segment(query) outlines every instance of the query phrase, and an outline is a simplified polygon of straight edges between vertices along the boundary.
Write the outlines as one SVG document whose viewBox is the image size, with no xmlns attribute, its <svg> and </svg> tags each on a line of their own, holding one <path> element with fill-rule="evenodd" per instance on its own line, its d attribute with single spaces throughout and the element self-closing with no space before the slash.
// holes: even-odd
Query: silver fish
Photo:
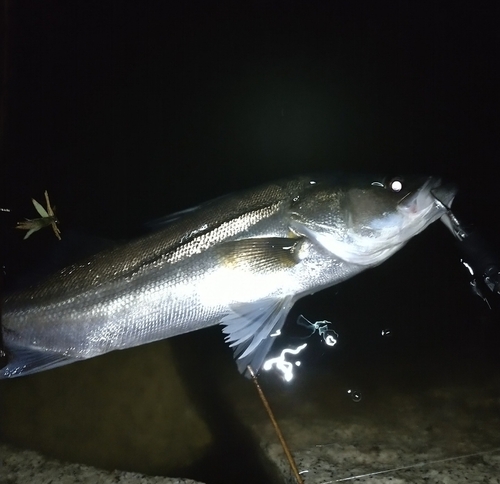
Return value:
<svg viewBox="0 0 500 484">
<path fill-rule="evenodd" d="M 257 372 L 275 340 L 270 335 L 281 328 L 291 307 L 299 298 L 338 283 L 386 260 L 410 239 L 444 214 L 454 198 L 455 189 L 442 187 L 438 178 L 427 178 L 299 177 L 222 197 L 169 218 L 162 229 L 143 238 L 104 252 L 59 271 L 40 284 L 6 298 L 3 305 L 3 342 L 9 362 L 0 372 L 0 379 L 25 375 L 122 349 L 221 324 L 228 343 L 233 347 L 239 370 L 244 373 L 249 364 Z"/>
</svg>

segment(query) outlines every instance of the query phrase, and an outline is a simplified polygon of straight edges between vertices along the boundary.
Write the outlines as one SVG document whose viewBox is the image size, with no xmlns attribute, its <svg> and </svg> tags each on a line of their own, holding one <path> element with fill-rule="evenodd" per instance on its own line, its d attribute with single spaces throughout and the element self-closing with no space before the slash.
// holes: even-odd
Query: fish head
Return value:
<svg viewBox="0 0 500 484">
<path fill-rule="evenodd" d="M 383 262 L 415 235 L 424 230 L 427 226 L 447 213 L 456 193 L 455 187 L 448 185 L 442 185 L 440 179 L 435 177 L 358 177 L 339 180 L 313 180 L 299 196 L 295 197 L 291 206 L 291 229 L 299 235 L 307 237 L 337 258 L 350 263 L 366 266 L 372 266 Z"/>
</svg>

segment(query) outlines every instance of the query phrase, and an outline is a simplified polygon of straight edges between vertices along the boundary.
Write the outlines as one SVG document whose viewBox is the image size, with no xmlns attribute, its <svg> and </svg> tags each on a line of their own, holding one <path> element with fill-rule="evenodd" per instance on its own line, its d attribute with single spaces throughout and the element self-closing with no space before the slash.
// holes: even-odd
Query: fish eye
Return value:
<svg viewBox="0 0 500 484">
<path fill-rule="evenodd" d="M 394 178 L 389 182 L 388 187 L 394 192 L 400 192 L 403 188 L 403 182 L 401 178 Z"/>
<path fill-rule="evenodd" d="M 375 181 L 371 183 L 372 186 L 376 186 L 388 189 L 396 193 L 400 192 L 403 188 L 403 182 L 402 178 L 398 177 L 394 177 L 389 179 L 389 181 L 388 182 L 386 178 L 382 181 Z"/>
</svg>

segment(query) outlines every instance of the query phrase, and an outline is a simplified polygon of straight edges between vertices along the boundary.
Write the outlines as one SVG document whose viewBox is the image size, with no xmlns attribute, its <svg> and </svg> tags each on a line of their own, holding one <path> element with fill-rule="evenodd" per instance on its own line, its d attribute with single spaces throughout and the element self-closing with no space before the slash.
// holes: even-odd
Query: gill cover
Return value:
<svg viewBox="0 0 500 484">
<path fill-rule="evenodd" d="M 446 210 L 436 201 L 431 191 L 440 186 L 440 180 L 436 178 L 365 178 L 347 178 L 341 183 L 319 182 L 310 186 L 306 192 L 293 203 L 291 213 L 291 226 L 294 231 L 311 239 L 338 258 L 347 262 L 367 266 L 377 265 L 388 258 L 410 239 L 444 214 Z"/>
</svg>

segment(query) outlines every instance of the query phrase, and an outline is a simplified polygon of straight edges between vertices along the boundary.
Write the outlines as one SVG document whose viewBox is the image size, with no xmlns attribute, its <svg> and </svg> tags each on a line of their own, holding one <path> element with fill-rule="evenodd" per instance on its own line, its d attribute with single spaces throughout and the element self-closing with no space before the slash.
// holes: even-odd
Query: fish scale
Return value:
<svg viewBox="0 0 500 484">
<path fill-rule="evenodd" d="M 0 378 L 25 375 L 96 356 L 117 349 L 124 349 L 219 324 L 223 325 L 227 340 L 234 349 L 238 367 L 244 374 L 248 364 L 258 371 L 274 341 L 269 335 L 282 327 L 289 311 L 297 299 L 340 282 L 368 268 L 378 265 L 403 246 L 408 240 L 444 214 L 454 197 L 454 190 L 444 190 L 437 178 L 405 178 L 404 188 L 395 189 L 388 177 L 298 177 L 218 198 L 196 208 L 174 214 L 157 223 L 160 228 L 150 235 L 96 255 L 62 270 L 35 286 L 5 298 L 3 305 L 3 340 L 9 363 L 0 372 Z M 441 190 L 437 204 L 433 190 Z"/>
</svg>

